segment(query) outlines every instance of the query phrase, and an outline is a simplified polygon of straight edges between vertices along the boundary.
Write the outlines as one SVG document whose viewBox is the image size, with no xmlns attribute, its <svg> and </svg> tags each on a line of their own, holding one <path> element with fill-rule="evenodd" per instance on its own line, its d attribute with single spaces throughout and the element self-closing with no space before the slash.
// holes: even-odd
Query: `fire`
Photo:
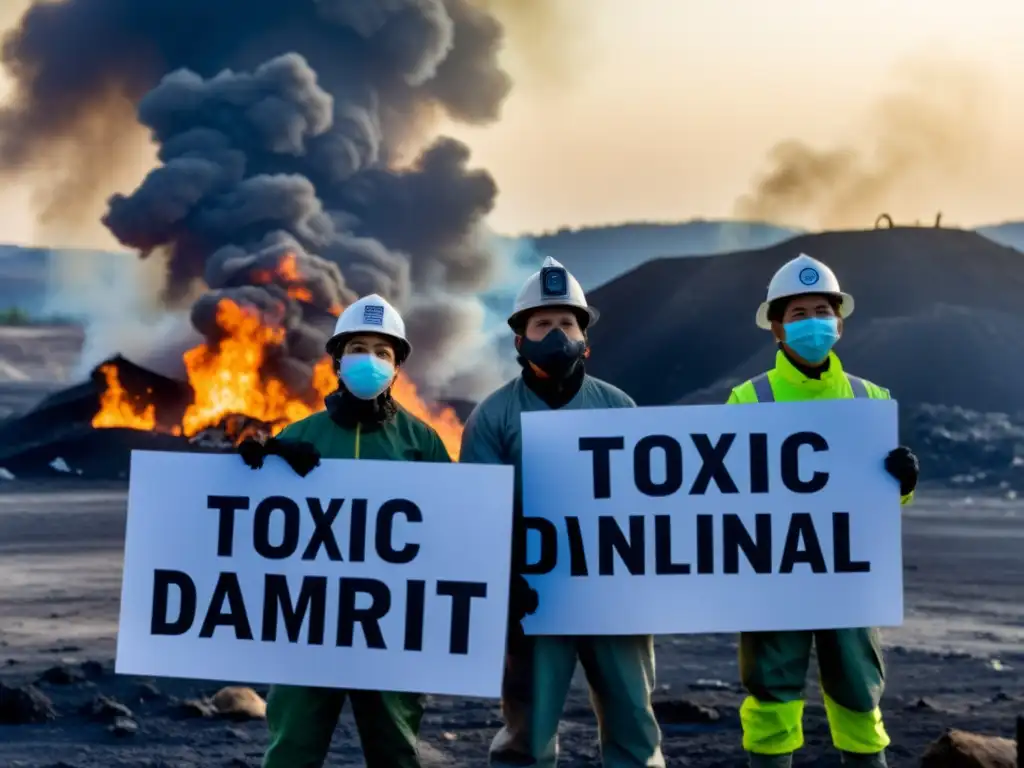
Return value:
<svg viewBox="0 0 1024 768">
<path fill-rule="evenodd" d="M 289 253 L 285 255 L 278 267 L 277 273 L 289 283 L 288 296 L 294 299 L 308 302 L 312 302 L 312 294 L 308 289 L 301 285 L 302 277 L 297 265 L 297 260 L 294 254 Z"/>
<path fill-rule="evenodd" d="M 113 365 L 105 365 L 99 369 L 106 379 L 106 387 L 101 396 L 100 408 L 92 421 L 93 428 L 126 428 L 142 430 L 153 430 L 156 426 L 155 405 L 132 403 L 128 394 L 121 384 L 116 369 Z"/>
<path fill-rule="evenodd" d="M 284 329 L 263 324 L 259 315 L 229 300 L 222 300 L 218 306 L 217 323 L 226 335 L 216 347 L 203 344 L 185 352 L 184 362 L 195 399 L 183 416 L 180 432 L 189 437 L 224 422 L 227 417 L 240 414 L 272 425 L 272 433 L 277 435 L 285 426 L 323 409 L 323 397 L 335 390 L 337 383 L 332 360 L 325 357 L 314 368 L 313 385 L 318 397 L 313 404 L 295 397 L 283 383 L 260 374 L 268 351 L 284 342 Z M 113 365 L 101 368 L 107 383 L 98 411 L 92 422 L 94 428 L 120 427 L 152 431 L 157 425 L 154 405 L 132 401 L 120 382 Z M 400 372 L 392 388 L 393 397 L 409 412 L 431 425 L 438 433 L 453 459 L 458 459 L 463 426 L 451 408 L 431 409 L 419 396 L 414 385 Z"/>
</svg>

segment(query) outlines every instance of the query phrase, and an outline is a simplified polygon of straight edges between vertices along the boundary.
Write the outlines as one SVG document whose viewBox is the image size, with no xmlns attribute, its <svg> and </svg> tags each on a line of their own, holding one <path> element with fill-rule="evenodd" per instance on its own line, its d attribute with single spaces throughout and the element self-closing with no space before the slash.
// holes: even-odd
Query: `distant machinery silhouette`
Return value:
<svg viewBox="0 0 1024 768">
<path fill-rule="evenodd" d="M 877 229 L 887 228 L 891 229 L 895 226 L 893 220 L 890 215 L 886 213 L 882 213 L 877 218 L 875 222 L 874 228 Z M 935 217 L 934 226 L 936 228 L 941 228 L 942 211 L 938 211 Z M 915 220 L 915 226 L 920 226 L 921 224 L 920 220 Z M 885 223 L 885 227 L 881 226 Z"/>
</svg>

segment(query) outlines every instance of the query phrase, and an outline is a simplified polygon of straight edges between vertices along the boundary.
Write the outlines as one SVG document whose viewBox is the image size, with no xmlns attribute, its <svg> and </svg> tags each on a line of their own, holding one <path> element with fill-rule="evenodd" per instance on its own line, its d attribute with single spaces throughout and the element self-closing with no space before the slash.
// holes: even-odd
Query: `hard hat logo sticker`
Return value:
<svg viewBox="0 0 1024 768">
<path fill-rule="evenodd" d="M 810 286 L 813 285 L 819 281 L 819 272 L 813 268 L 808 267 L 801 270 L 799 274 L 799 279 L 802 284 L 806 286 Z"/>
<path fill-rule="evenodd" d="M 384 307 L 379 305 L 365 305 L 363 312 L 363 323 L 367 325 L 374 325 L 383 326 L 384 314 Z"/>
</svg>

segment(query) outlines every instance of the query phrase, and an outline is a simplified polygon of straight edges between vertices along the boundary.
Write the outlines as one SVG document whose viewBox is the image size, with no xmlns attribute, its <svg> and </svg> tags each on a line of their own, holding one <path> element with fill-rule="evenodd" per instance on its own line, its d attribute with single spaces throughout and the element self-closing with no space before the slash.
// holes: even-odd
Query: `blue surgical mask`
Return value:
<svg viewBox="0 0 1024 768">
<path fill-rule="evenodd" d="M 365 400 L 372 400 L 381 394 L 390 386 L 395 374 L 395 368 L 391 363 L 374 355 L 366 354 L 347 354 L 342 356 L 339 367 L 339 373 L 341 380 L 347 389 L 356 397 Z"/>
<path fill-rule="evenodd" d="M 838 319 L 834 317 L 827 318 L 808 318 L 782 325 L 785 331 L 785 344 L 801 358 L 812 364 L 816 364 L 825 360 L 839 337 L 838 324 Z"/>
</svg>

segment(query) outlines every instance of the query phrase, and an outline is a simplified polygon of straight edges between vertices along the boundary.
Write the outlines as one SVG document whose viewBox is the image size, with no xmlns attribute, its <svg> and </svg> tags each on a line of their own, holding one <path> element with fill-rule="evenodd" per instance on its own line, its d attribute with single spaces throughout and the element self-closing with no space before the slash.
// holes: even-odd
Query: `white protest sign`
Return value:
<svg viewBox="0 0 1024 768">
<path fill-rule="evenodd" d="M 814 629 L 898 625 L 903 620 L 901 527 L 898 483 L 884 471 L 884 457 L 898 444 L 897 405 L 893 400 L 858 400 L 523 413 L 523 507 L 527 538 L 527 579 L 539 593 L 539 609 L 522 624 L 527 634 L 582 635 L 665 634 Z"/>
<path fill-rule="evenodd" d="M 127 674 L 488 697 L 499 697 L 506 638 L 512 519 L 513 470 L 509 467 L 429 463 L 326 460 L 304 479 L 275 456 L 254 472 L 236 455 L 133 451 L 116 672 Z"/>
</svg>

